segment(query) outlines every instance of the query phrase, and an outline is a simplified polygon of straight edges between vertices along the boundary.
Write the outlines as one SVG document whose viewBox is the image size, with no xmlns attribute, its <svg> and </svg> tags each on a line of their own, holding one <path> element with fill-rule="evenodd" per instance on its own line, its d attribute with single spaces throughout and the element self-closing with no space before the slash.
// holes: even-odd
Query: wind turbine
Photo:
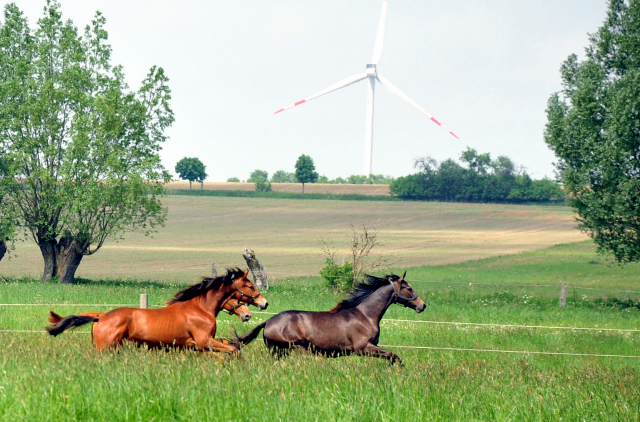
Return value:
<svg viewBox="0 0 640 422">
<path fill-rule="evenodd" d="M 385 78 L 377 72 L 377 65 L 382 55 L 386 16 L 387 4 L 387 0 L 383 0 L 382 10 L 379 22 L 373 55 L 372 62 L 366 65 L 366 72 L 351 76 L 336 83 L 323 90 L 301 100 L 291 104 L 275 112 L 277 114 L 292 107 L 297 106 L 321 96 L 360 81 L 364 79 L 368 79 L 367 90 L 366 124 L 365 133 L 364 175 L 371 176 L 372 163 L 373 125 L 375 81 L 377 81 L 389 92 L 393 95 L 404 101 L 425 115 L 431 120 L 457 139 L 460 139 L 454 133 L 416 103 Z"/>
</svg>

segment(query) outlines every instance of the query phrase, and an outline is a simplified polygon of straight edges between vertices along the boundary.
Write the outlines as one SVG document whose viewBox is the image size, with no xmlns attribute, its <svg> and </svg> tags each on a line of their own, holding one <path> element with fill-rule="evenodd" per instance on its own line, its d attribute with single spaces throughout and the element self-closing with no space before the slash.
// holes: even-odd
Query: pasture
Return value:
<svg viewBox="0 0 640 422">
<path fill-rule="evenodd" d="M 260 340 L 243 349 L 243 359 L 219 359 L 189 351 L 160 351 L 126 346 L 118 352 L 95 353 L 86 327 L 53 339 L 41 332 L 49 306 L 1 306 L 1 330 L 22 330 L 26 332 L 0 332 L 0 418 L 8 420 L 309 420 L 514 420 L 639 420 L 640 398 L 636 392 L 640 373 L 640 358 L 630 358 L 394 348 L 407 365 L 390 367 L 385 361 L 366 357 L 329 359 L 297 353 L 282 361 L 271 358 Z M 639 265 L 616 267 L 595 255 L 591 244 L 586 242 L 457 264 L 409 269 L 408 278 L 429 306 L 422 315 L 395 305 L 390 308 L 382 322 L 381 344 L 405 346 L 640 356 L 640 333 L 636 331 L 611 331 L 606 329 L 638 330 L 640 323 L 639 293 L 630 292 L 637 284 Z M 114 304 L 136 304 L 140 293 L 149 293 L 151 305 L 159 306 L 183 285 L 156 282 L 88 281 L 72 286 L 11 279 L 1 285 L 0 303 L 56 303 L 50 307 L 65 314 L 104 309 Z M 340 299 L 327 291 L 318 277 L 284 278 L 266 293 L 272 313 L 293 308 L 325 311 Z M 224 314 L 218 334 L 230 336 L 231 325 L 244 332 L 270 316 L 257 312 L 246 325 Z M 424 321 L 508 324 L 591 328 L 595 330 L 437 324 Z M 567 281 L 571 287 L 566 308 L 557 307 L 558 281 Z M 597 300 L 617 293 L 623 301 Z M 106 304 L 89 306 L 72 305 L 81 303 Z M 554 282 L 555 288 L 540 287 Z"/>
<path fill-rule="evenodd" d="M 595 247 L 575 230 L 571 211 L 563 207 L 391 202 L 314 201 L 169 196 L 165 201 L 170 210 L 167 227 L 151 239 L 134 234 L 82 262 L 78 285 L 43 284 L 32 277 L 41 270 L 37 248 L 20 243 L 12 260 L 1 262 L 0 305 L 0 327 L 0 420 L 157 420 L 330 420 L 334 421 L 565 420 L 639 421 L 640 397 L 636 392 L 640 373 L 640 265 L 615 266 L 594 253 Z M 404 368 L 370 357 L 325 358 L 299 353 L 278 361 L 270 356 L 260 340 L 243 349 L 241 359 L 215 357 L 190 351 L 157 351 L 127 345 L 118 351 L 96 352 L 91 345 L 89 326 L 52 338 L 43 332 L 49 308 L 63 315 L 137 305 L 140 293 L 148 293 L 150 306 L 161 306 L 173 293 L 210 271 L 210 263 L 245 266 L 239 253 L 244 246 L 252 247 L 269 270 L 272 288 L 264 293 L 270 304 L 267 313 L 255 312 L 248 324 L 221 313 L 217 337 L 230 337 L 234 326 L 242 334 L 266 319 L 272 313 L 289 309 L 328 310 L 341 298 L 330 293 L 316 273 L 324 260 L 316 238 L 333 239 L 339 247 L 347 237 L 349 223 L 377 224 L 384 254 L 403 259 L 394 268 L 408 271 L 407 278 L 429 306 L 420 314 L 393 304 L 383 318 L 380 344 L 398 354 L 405 362 Z M 570 284 L 566 308 L 557 306 L 560 283 Z"/>
<path fill-rule="evenodd" d="M 447 264 L 546 248 L 556 244 L 582 241 L 587 237 L 576 230 L 572 212 L 567 207 L 421 202 L 347 201 L 212 197 L 168 196 L 162 200 L 170 210 L 166 227 L 151 237 L 135 233 L 126 235 L 123 241 L 107 243 L 97 254 L 84 258 L 76 276 L 92 279 L 125 279 L 188 283 L 209 274 L 211 262 L 215 261 L 219 267 L 245 265 L 240 253 L 245 246 L 255 250 L 257 257 L 266 266 L 271 280 L 316 275 L 326 259 L 320 249 L 319 237 L 330 240 L 345 254 L 350 232 L 349 224 L 378 227 L 381 246 L 378 251 L 394 261 L 394 268 Z M 38 278 L 42 270 L 42 257 L 36 245 L 29 241 L 16 244 L 15 258 L 0 262 L 0 274 L 4 276 Z"/>
</svg>

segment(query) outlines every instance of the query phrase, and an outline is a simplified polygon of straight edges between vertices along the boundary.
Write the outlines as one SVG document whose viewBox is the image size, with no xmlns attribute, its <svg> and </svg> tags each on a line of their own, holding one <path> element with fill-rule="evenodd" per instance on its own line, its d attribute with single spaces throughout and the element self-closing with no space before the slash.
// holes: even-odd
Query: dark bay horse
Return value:
<svg viewBox="0 0 640 422">
<path fill-rule="evenodd" d="M 236 268 L 227 270 L 226 275 L 214 278 L 204 278 L 201 282 L 176 293 L 167 307 L 157 309 L 118 308 L 97 316 L 88 315 L 84 316 L 74 315 L 64 318 L 56 324 L 48 327 L 47 331 L 55 337 L 67 329 L 84 325 L 93 321 L 92 333 L 93 341 L 98 350 L 119 346 L 126 340 L 155 347 L 167 346 L 196 348 L 201 351 L 207 350 L 234 353 L 238 351 L 237 347 L 215 339 L 216 329 L 216 316 L 227 301 L 231 298 L 254 305 L 266 310 L 268 303 L 247 277 L 247 273 Z"/>
<path fill-rule="evenodd" d="M 236 299 L 231 298 L 225 303 L 221 309 L 227 311 L 231 315 L 236 315 L 244 322 L 248 321 L 252 315 L 246 304 Z M 52 325 L 56 325 L 65 318 L 51 310 L 47 321 Z M 99 317 L 108 312 L 109 311 L 103 312 L 85 312 L 76 316 L 90 316 L 99 318 Z"/>
<path fill-rule="evenodd" d="M 286 311 L 278 314 L 261 324 L 244 336 L 236 336 L 238 348 L 251 342 L 257 337 L 260 331 L 264 329 L 264 340 L 267 347 L 277 356 L 286 355 L 291 348 L 309 350 L 332 357 L 351 354 L 368 355 L 389 359 L 391 363 L 402 363 L 401 359 L 393 353 L 377 346 L 380 332 L 380 321 L 390 304 L 396 303 L 409 307 L 420 313 L 425 309 L 425 303 L 414 291 L 411 285 L 404 280 L 406 273 L 402 277 L 391 275 L 380 278 L 366 275 L 365 282 L 359 284 L 351 296 L 341 302 L 328 312 Z"/>
</svg>

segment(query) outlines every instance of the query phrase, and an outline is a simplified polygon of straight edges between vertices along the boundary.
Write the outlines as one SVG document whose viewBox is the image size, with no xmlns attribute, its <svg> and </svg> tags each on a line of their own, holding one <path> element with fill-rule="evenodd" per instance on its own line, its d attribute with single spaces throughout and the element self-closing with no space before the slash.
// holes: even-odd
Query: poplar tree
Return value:
<svg viewBox="0 0 640 422">
<path fill-rule="evenodd" d="M 545 133 L 545 141 L 558 157 L 557 172 L 569 197 L 569 202 L 579 214 L 579 228 L 593 238 L 601 253 L 611 254 L 619 263 L 640 261 L 640 0 L 610 0 L 607 16 L 603 26 L 591 36 L 585 59 L 581 62 L 574 53 L 561 66 L 562 91 L 551 96 L 547 110 L 548 121 Z"/>
</svg>

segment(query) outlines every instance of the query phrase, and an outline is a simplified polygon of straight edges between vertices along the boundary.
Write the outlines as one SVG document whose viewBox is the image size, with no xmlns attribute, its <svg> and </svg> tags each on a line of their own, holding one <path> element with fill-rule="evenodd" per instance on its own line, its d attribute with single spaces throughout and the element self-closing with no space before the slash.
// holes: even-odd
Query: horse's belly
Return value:
<svg viewBox="0 0 640 422">
<path fill-rule="evenodd" d="M 139 313 L 132 322 L 129 335 L 129 339 L 137 342 L 155 346 L 183 346 L 188 345 L 191 339 L 191 335 L 185 327 L 184 322 L 179 318 L 165 318 L 164 315 L 151 315 L 148 313 Z"/>
</svg>

